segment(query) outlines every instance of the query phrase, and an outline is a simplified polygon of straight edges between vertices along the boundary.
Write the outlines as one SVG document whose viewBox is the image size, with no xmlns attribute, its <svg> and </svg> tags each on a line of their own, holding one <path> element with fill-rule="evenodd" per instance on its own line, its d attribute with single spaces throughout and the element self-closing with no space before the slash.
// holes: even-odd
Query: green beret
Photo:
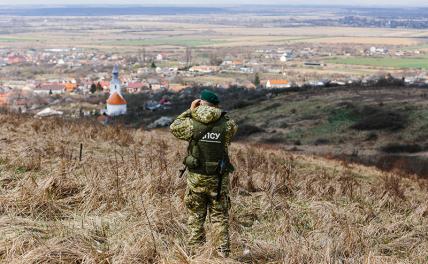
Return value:
<svg viewBox="0 0 428 264">
<path fill-rule="evenodd" d="M 201 93 L 201 99 L 215 105 L 217 105 L 221 102 L 220 101 L 217 95 L 213 92 L 205 89 Z"/>
</svg>

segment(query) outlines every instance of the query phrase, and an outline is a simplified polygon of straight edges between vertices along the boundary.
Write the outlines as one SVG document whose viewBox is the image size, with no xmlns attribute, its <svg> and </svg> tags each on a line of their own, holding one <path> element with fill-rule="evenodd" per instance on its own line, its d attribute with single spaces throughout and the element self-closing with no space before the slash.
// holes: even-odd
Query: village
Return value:
<svg viewBox="0 0 428 264">
<path fill-rule="evenodd" d="M 107 96 L 111 97 L 113 84 L 121 87 L 119 94 L 122 99 L 124 94 L 151 94 L 164 91 L 177 92 L 189 87 L 212 87 L 226 89 L 233 87 L 242 87 L 248 89 L 297 89 L 301 87 L 321 87 L 364 85 L 372 85 L 386 76 L 391 77 L 391 73 L 373 68 L 368 71 L 342 71 L 335 65 L 329 65 L 328 59 L 337 56 L 355 56 L 384 58 L 385 57 L 410 57 L 423 55 L 425 51 L 389 46 L 376 47 L 367 45 L 336 46 L 307 44 L 299 45 L 288 44 L 286 48 L 275 46 L 240 49 L 222 48 L 162 48 L 162 46 L 150 49 L 143 48 L 133 53 L 108 52 L 101 50 L 78 48 L 20 49 L 6 48 L 0 49 L 0 107 L 11 111 L 37 113 L 49 106 L 66 102 L 79 103 L 79 108 L 73 110 L 72 116 L 110 114 L 105 105 Z M 406 85 L 423 86 L 428 85 L 428 73 L 422 69 L 409 69 L 395 72 L 391 68 L 394 78 L 402 79 Z M 162 106 L 165 102 L 147 101 L 146 108 L 152 110 Z M 81 103 L 93 100 L 92 104 L 88 104 L 83 109 Z M 119 68 L 121 73 L 118 78 Z"/>
</svg>

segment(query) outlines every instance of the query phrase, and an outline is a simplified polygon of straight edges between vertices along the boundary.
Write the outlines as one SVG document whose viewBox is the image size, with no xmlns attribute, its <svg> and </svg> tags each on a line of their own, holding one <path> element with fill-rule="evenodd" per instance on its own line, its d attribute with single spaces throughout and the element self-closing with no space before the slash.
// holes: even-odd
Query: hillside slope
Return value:
<svg viewBox="0 0 428 264">
<path fill-rule="evenodd" d="M 347 156 L 359 161 L 368 161 L 372 164 L 380 165 L 388 163 L 385 169 L 394 168 L 394 163 L 399 161 L 406 171 L 428 177 L 428 90 L 421 88 L 394 87 L 376 88 L 365 88 L 341 89 L 318 89 L 281 95 L 242 108 L 236 109 L 231 113 L 241 126 L 241 137 L 250 142 L 261 142 L 271 144 L 281 144 L 304 152 L 341 157 Z"/>
<path fill-rule="evenodd" d="M 232 256 L 228 260 L 219 259 L 207 244 L 196 257 L 189 257 L 185 241 L 187 236 L 186 215 L 182 200 L 186 182 L 176 176 L 186 144 L 173 139 L 167 132 L 149 132 L 102 126 L 88 122 L 68 122 L 61 120 L 37 120 L 20 116 L 0 115 L 0 263 L 426 263 L 428 258 L 428 184 L 425 180 L 404 178 L 394 174 L 384 173 L 372 168 L 302 155 L 296 155 L 261 145 L 234 144 L 232 148 L 232 159 L 238 169 L 231 178 L 232 194 L 231 224 Z M 80 143 L 83 143 L 83 158 L 79 161 Z"/>
</svg>

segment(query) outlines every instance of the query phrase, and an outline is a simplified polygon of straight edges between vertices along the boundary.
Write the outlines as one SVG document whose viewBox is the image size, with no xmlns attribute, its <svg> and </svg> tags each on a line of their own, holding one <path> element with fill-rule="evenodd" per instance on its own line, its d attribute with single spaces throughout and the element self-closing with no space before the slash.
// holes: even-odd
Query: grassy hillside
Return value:
<svg viewBox="0 0 428 264">
<path fill-rule="evenodd" d="M 185 241 L 188 233 L 185 211 L 182 200 L 185 188 L 184 180 L 176 176 L 186 144 L 175 140 L 166 131 L 147 132 L 116 127 L 105 127 L 88 122 L 70 123 L 60 120 L 37 120 L 25 117 L 0 114 L 0 263 L 426 263 L 428 259 L 428 182 L 423 180 L 405 178 L 371 168 L 308 156 L 293 154 L 261 145 L 233 144 L 232 159 L 238 169 L 231 178 L 232 198 L 231 220 L 232 256 L 228 260 L 219 259 L 207 244 L 195 257 L 190 257 Z M 79 161 L 79 144 L 83 142 L 83 160 Z"/>
<path fill-rule="evenodd" d="M 351 155 L 364 157 L 373 155 L 406 154 L 425 156 L 428 149 L 428 89 L 403 88 L 371 88 L 358 88 L 345 90 L 327 89 L 285 94 L 254 104 L 234 110 L 231 114 L 241 126 L 241 137 L 248 141 L 288 145 L 311 153 L 341 155 Z"/>
</svg>

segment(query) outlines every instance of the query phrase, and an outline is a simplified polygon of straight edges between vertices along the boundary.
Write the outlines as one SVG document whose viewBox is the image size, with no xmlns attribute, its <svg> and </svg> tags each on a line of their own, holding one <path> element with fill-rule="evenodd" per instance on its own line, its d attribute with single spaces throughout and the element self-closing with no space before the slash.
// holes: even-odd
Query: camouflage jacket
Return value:
<svg viewBox="0 0 428 264">
<path fill-rule="evenodd" d="M 177 117 L 175 121 L 171 124 L 170 128 L 173 135 L 179 139 L 188 141 L 192 138 L 193 132 L 193 125 L 192 118 L 202 123 L 207 124 L 213 122 L 217 120 L 221 117 L 222 110 L 214 107 L 206 106 L 198 106 L 194 111 L 188 110 L 183 113 Z M 229 146 L 233 137 L 237 131 L 237 126 L 235 122 L 231 119 L 229 119 L 226 124 L 226 131 L 225 140 L 226 152 L 228 146 Z"/>
<path fill-rule="evenodd" d="M 206 106 L 200 106 L 193 111 L 188 110 L 177 117 L 170 127 L 172 134 L 179 139 L 188 141 L 192 138 L 193 132 L 193 125 L 192 118 L 200 122 L 207 124 L 218 120 L 221 116 L 222 111 L 217 108 Z M 217 178 L 190 172 L 187 173 L 187 182 L 189 190 L 199 193 L 205 192 L 215 196 L 217 188 Z M 226 124 L 225 146 L 227 151 L 233 137 L 237 131 L 237 125 L 233 120 L 229 119 Z M 222 193 L 228 193 L 228 189 L 229 178 L 226 174 L 222 182 Z"/>
</svg>

